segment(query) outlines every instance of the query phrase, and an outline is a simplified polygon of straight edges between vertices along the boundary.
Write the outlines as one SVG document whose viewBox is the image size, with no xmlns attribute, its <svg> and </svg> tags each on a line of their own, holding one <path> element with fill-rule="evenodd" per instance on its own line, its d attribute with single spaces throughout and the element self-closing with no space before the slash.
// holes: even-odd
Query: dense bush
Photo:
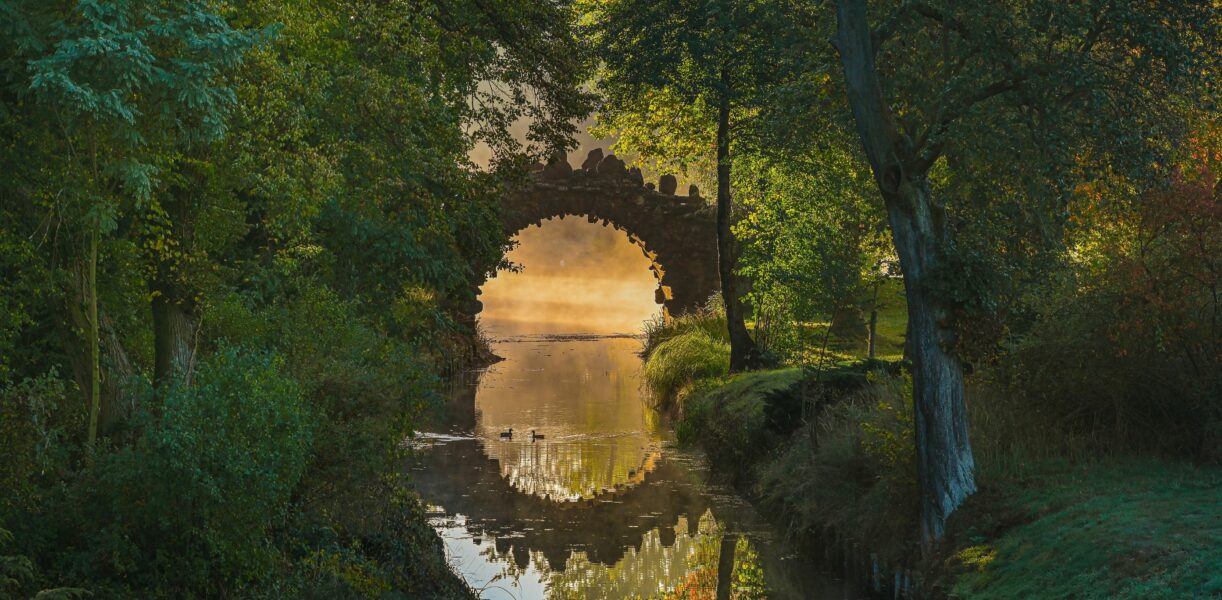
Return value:
<svg viewBox="0 0 1222 600">
<path fill-rule="evenodd" d="M 64 580 L 77 582 L 100 596 L 121 596 L 139 590 L 159 596 L 220 595 L 269 572 L 279 557 L 270 539 L 271 529 L 285 520 L 290 496 L 304 473 L 311 446 L 313 419 L 297 384 L 285 376 L 281 358 L 227 347 L 205 360 L 191 385 L 181 381 L 164 389 L 147 392 L 143 412 L 135 417 L 139 434 L 132 444 L 100 454 L 73 479 L 68 489 L 35 514 L 35 530 L 20 531 L 20 540 L 40 540 L 53 546 L 37 552 L 41 556 L 59 556 L 47 568 Z"/>
<path fill-rule="evenodd" d="M 1222 356 L 1222 199 L 1215 190 L 1215 178 L 1207 173 L 1196 180 L 1177 179 L 1169 189 L 1148 195 L 1134 206 L 1100 208 L 1083 209 L 1079 260 L 1073 271 L 1041 301 L 1039 321 L 998 370 L 1012 393 L 1025 397 L 1032 410 L 1045 414 L 1050 422 L 1077 434 L 1090 436 L 1106 449 L 1163 451 L 1222 460 Z"/>
<path fill-rule="evenodd" d="M 44 487 L 69 472 L 74 447 L 69 441 L 69 432 L 79 427 L 82 420 L 81 413 L 68 404 L 66 386 L 54 370 L 39 377 L 0 386 L 0 439 L 4 440 L 4 460 L 0 460 L 0 528 L 6 519 L 19 512 L 36 508 L 42 502 Z"/>
</svg>

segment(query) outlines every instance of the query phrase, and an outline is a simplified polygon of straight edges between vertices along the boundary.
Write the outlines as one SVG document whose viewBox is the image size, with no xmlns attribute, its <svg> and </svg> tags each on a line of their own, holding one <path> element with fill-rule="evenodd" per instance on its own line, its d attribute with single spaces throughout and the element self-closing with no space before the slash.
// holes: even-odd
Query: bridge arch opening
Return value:
<svg viewBox="0 0 1222 600">
<path fill-rule="evenodd" d="M 478 317 L 484 329 L 494 337 L 533 334 L 584 334 L 639 333 L 645 321 L 663 314 L 662 302 L 667 291 L 659 285 L 665 276 L 664 269 L 643 239 L 614 224 L 586 215 L 557 215 L 523 227 L 514 236 L 517 245 L 506 256 L 520 270 L 500 271 L 483 285 L 480 291 L 482 310 Z"/>
</svg>

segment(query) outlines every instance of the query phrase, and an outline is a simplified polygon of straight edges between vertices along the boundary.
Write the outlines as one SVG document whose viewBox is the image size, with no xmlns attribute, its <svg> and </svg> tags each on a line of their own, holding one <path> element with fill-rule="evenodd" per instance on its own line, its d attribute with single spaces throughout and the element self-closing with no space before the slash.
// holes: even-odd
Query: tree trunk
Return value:
<svg viewBox="0 0 1222 600">
<path fill-rule="evenodd" d="M 157 293 L 152 301 L 152 309 L 154 332 L 154 381 L 159 386 L 171 381 L 177 373 L 189 375 L 192 365 L 192 345 L 191 340 L 194 330 L 194 324 L 189 312 L 182 302 L 168 297 L 166 293 Z"/>
<path fill-rule="evenodd" d="M 721 538 L 717 576 L 716 600 L 729 600 L 732 592 L 732 578 L 735 561 L 737 538 L 726 531 Z"/>
<path fill-rule="evenodd" d="M 194 217 L 200 203 L 199 193 L 207 187 L 206 176 L 197 168 L 195 160 L 184 160 L 176 166 L 183 180 L 173 187 L 164 205 L 170 233 L 180 252 L 177 256 L 154 256 L 156 275 L 151 283 L 154 344 L 154 383 L 160 387 L 179 375 L 189 382 L 193 365 L 194 347 L 192 342 L 195 327 L 194 298 L 196 292 L 182 256 L 189 256 L 195 253 Z"/>
<path fill-rule="evenodd" d="M 718 269 L 722 296 L 725 309 L 731 351 L 730 372 L 740 372 L 748 368 L 755 353 L 754 343 L 745 325 L 743 310 L 738 294 L 734 269 L 737 257 L 736 248 L 731 230 L 732 218 L 732 207 L 730 182 L 731 168 L 729 157 L 730 132 L 729 127 L 730 106 L 728 74 L 723 69 L 721 77 L 723 86 L 719 103 L 717 138 L 717 227 Z"/>
<path fill-rule="evenodd" d="M 137 373 L 136 369 L 122 345 L 115 326 L 104 312 L 99 312 L 100 320 L 101 344 L 104 349 L 104 368 L 101 373 L 102 402 L 99 423 L 99 432 L 104 435 L 110 432 L 115 424 L 129 417 L 135 412 L 138 398 L 129 385 L 130 381 Z"/>
<path fill-rule="evenodd" d="M 946 308 L 929 290 L 924 279 L 936 263 L 940 247 L 945 243 L 942 232 L 937 231 L 936 219 L 919 218 L 941 212 L 930 200 L 928 186 L 924 182 L 919 186 L 904 186 L 916 191 L 910 202 L 919 208 L 912 214 L 889 202 L 888 211 L 895 243 L 903 271 L 908 308 L 908 336 L 911 355 L 914 391 L 914 422 L 921 507 L 921 537 L 923 547 L 927 548 L 943 536 L 947 517 L 974 491 L 974 459 L 969 440 L 962 366 L 960 360 L 945 350 L 953 333 L 943 326 L 948 316 Z"/>
<path fill-rule="evenodd" d="M 879 290 L 881 286 L 880 282 L 875 282 L 871 302 L 871 310 L 868 325 L 868 348 L 867 346 L 868 359 L 873 360 L 876 355 L 877 329 L 878 305 Z"/>
<path fill-rule="evenodd" d="M 870 315 L 868 325 L 868 347 L 867 349 L 868 359 L 874 359 L 876 355 L 877 318 L 877 309 L 872 309 Z"/>
<path fill-rule="evenodd" d="M 89 417 L 87 436 L 87 444 L 90 449 L 94 447 L 97 435 L 101 396 L 100 387 L 100 346 L 98 310 L 97 274 L 98 249 L 101 223 L 96 218 L 90 227 L 88 252 L 86 257 L 85 278 L 83 287 L 87 326 L 85 334 L 88 358 L 87 357 Z"/>
<path fill-rule="evenodd" d="M 911 356 L 914 385 L 914 423 L 920 496 L 922 548 L 926 550 L 944 535 L 946 518 L 975 490 L 974 461 L 969 441 L 963 386 L 963 370 L 959 360 L 944 350 L 952 332 L 945 327 L 948 309 L 929 289 L 925 280 L 935 268 L 943 251 L 949 251 L 950 236 L 942 207 L 932 200 L 925 171 L 912 168 L 918 163 L 902 137 L 897 134 L 877 76 L 864 0 L 837 0 L 838 31 L 834 40 L 844 71 L 848 98 L 861 141 L 887 209 L 896 250 L 903 270 L 908 309 L 907 349 Z"/>
</svg>

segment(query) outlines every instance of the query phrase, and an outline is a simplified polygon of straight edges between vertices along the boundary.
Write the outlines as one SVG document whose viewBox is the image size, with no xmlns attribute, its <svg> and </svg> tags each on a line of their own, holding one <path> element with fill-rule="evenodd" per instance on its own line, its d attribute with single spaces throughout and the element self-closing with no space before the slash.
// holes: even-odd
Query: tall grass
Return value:
<svg viewBox="0 0 1222 600">
<path fill-rule="evenodd" d="M 1018 394 L 1008 393 L 1005 388 L 991 384 L 979 384 L 970 387 L 967 392 L 970 438 L 980 479 L 1023 478 L 1033 469 L 1051 462 L 1086 462 L 1106 456 L 1113 446 L 1098 434 L 1077 433 L 1061 426 L 1056 416 Z"/>
<path fill-rule="evenodd" d="M 723 375 L 729 372 L 729 356 L 730 350 L 728 342 L 715 338 L 702 328 L 692 328 L 680 334 L 669 337 L 652 349 L 644 367 L 644 380 L 658 409 L 669 409 L 685 388 L 698 380 Z"/>
<path fill-rule="evenodd" d="M 789 518 L 791 531 L 826 534 L 867 547 L 885 559 L 898 559 L 913 551 L 918 508 L 912 426 L 911 387 L 906 378 L 872 374 L 868 386 L 826 407 L 792 435 L 784 451 L 761 468 L 760 488 L 765 500 Z"/>
<path fill-rule="evenodd" d="M 685 388 L 701 379 L 725 375 L 729 370 L 729 356 L 730 350 L 725 316 L 718 298 L 714 296 L 704 308 L 669 320 L 655 319 L 646 324 L 641 355 L 645 360 L 643 374 L 645 384 L 656 408 L 664 410 L 672 408 Z"/>
<path fill-rule="evenodd" d="M 683 315 L 668 319 L 658 317 L 646 322 L 644 329 L 644 339 L 643 346 L 640 355 L 647 360 L 659 345 L 669 340 L 693 331 L 700 330 L 714 340 L 728 343 L 728 329 L 724 310 L 719 296 L 711 296 L 703 307 Z"/>
</svg>

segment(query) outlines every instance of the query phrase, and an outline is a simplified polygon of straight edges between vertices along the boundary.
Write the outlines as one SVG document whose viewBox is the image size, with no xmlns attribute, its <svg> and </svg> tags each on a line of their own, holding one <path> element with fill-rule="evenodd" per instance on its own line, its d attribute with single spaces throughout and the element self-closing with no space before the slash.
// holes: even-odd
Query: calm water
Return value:
<svg viewBox="0 0 1222 600">
<path fill-rule="evenodd" d="M 506 359 L 457 386 L 448 406 L 414 441 L 419 450 L 409 465 L 415 485 L 432 507 L 432 523 L 444 539 L 451 565 L 486 599 L 655 597 L 678 587 L 712 599 L 723 532 L 732 535 L 740 597 L 835 599 L 856 597 L 848 586 L 821 570 L 811 559 L 791 551 L 750 505 L 726 488 L 709 482 L 707 467 L 697 455 L 676 448 L 666 426 L 641 400 L 639 340 L 613 336 L 521 335 L 496 341 L 494 351 Z M 500 437 L 512 427 L 512 440 Z M 531 429 L 545 437 L 531 440 Z"/>
</svg>

